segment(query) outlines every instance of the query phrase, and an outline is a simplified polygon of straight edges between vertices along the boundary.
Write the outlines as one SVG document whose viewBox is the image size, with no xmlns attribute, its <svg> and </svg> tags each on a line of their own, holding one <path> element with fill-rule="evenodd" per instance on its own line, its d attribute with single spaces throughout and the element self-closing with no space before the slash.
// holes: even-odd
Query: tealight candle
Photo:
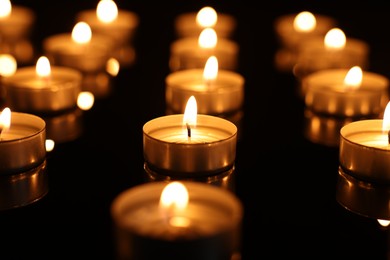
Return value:
<svg viewBox="0 0 390 260">
<path fill-rule="evenodd" d="M 13 112 L 8 108 L 5 108 L 0 115 L 0 174 L 9 174 L 27 171 L 38 166 L 44 162 L 46 157 L 45 144 L 46 133 L 45 128 L 45 121 L 41 118 L 35 115 L 25 113 Z"/>
<path fill-rule="evenodd" d="M 156 118 L 143 125 L 143 143 L 145 163 L 150 169 L 159 172 L 164 173 L 169 176 L 190 177 L 200 177 L 220 174 L 234 167 L 236 151 L 237 131 L 236 125 L 229 121 L 219 117 L 201 114 L 198 115 L 196 109 L 196 99 L 192 96 L 189 100 L 184 114 L 169 115 Z"/>
<path fill-rule="evenodd" d="M 139 18 L 137 14 L 128 10 L 119 9 L 114 1 L 110 0 L 100 0 L 97 6 L 96 10 L 85 10 L 78 13 L 76 17 L 76 21 L 79 22 L 83 21 L 89 24 L 93 33 L 99 35 L 104 35 L 113 40 L 113 52 L 112 56 L 116 58 L 120 61 L 121 65 L 125 65 L 133 60 L 133 49 L 130 45 L 133 41 L 134 36 L 139 23 Z M 130 51 L 130 56 L 126 55 Z"/>
<path fill-rule="evenodd" d="M 197 37 L 203 29 L 208 28 L 213 28 L 216 32 L 221 38 L 231 38 L 236 28 L 236 19 L 232 15 L 225 13 L 217 13 L 213 7 L 209 6 L 205 6 L 197 12 L 190 12 L 181 14 L 177 16 L 174 22 L 174 25 L 176 33 L 179 38 L 190 37 Z"/>
<path fill-rule="evenodd" d="M 197 103 L 197 109 L 200 114 L 206 114 L 215 115 L 232 113 L 242 108 L 244 97 L 244 78 L 238 73 L 231 71 L 218 69 L 218 59 L 214 56 L 210 56 L 206 63 L 204 69 L 190 69 L 177 71 L 170 74 L 166 77 L 166 100 L 167 106 L 171 109 L 173 113 L 183 113 L 185 109 L 188 100 L 191 96 L 195 96 Z"/>
<path fill-rule="evenodd" d="M 281 46 L 288 49 L 292 50 L 296 49 L 299 44 L 313 37 L 324 36 L 331 28 L 335 27 L 337 23 L 335 19 L 329 16 L 320 14 L 314 14 L 308 11 L 303 11 L 298 13 L 290 14 L 283 15 L 277 18 L 274 23 L 274 28 L 279 41 Z"/>
<path fill-rule="evenodd" d="M 364 69 L 368 68 L 369 64 L 369 53 L 370 49 L 367 43 L 358 39 L 349 37 L 347 38 L 342 30 L 338 28 L 331 28 L 324 37 L 318 37 L 309 39 L 303 42 L 299 46 L 297 60 L 293 71 L 295 76 L 300 79 L 314 72 L 325 69 L 344 68 L 350 68 L 353 66 L 358 66 Z"/>
<path fill-rule="evenodd" d="M 354 66 L 349 69 L 331 69 L 315 72 L 302 79 L 302 90 L 304 97 L 306 106 L 317 113 L 320 113 L 337 116 L 346 117 L 378 116 L 383 112 L 388 100 L 388 94 L 389 82 L 387 78 L 379 74 L 367 71 L 363 71 L 359 66 Z"/>
<path fill-rule="evenodd" d="M 0 37 L 2 41 L 11 42 L 16 42 L 29 37 L 31 30 L 36 18 L 34 12 L 30 9 L 24 6 L 12 5 L 9 0 L 0 0 Z"/>
<path fill-rule="evenodd" d="M 340 130 L 340 152 L 339 156 L 340 166 L 344 172 L 362 180 L 381 183 L 389 183 L 390 179 L 390 166 L 389 162 L 390 158 L 389 128 L 389 105 L 387 105 L 384 115 L 384 119 L 371 119 L 356 121 L 346 125 Z"/>
<path fill-rule="evenodd" d="M 63 66 L 57 66 L 51 67 L 47 57 L 41 56 L 38 60 L 35 67 L 24 67 L 17 69 L 15 73 L 11 76 L 4 78 L 3 82 L 6 92 L 6 102 L 12 110 L 20 112 L 43 113 L 55 113 L 76 107 L 78 96 L 81 90 L 82 74 L 77 70 Z"/>
<path fill-rule="evenodd" d="M 195 68 L 203 68 L 207 60 L 211 56 L 216 56 L 218 59 L 220 69 L 235 70 L 238 64 L 238 57 L 239 47 L 237 43 L 229 39 L 222 38 L 218 38 L 214 29 L 210 28 L 205 28 L 199 35 L 199 37 L 188 37 L 175 40 L 170 47 L 170 64 L 169 64 L 171 71 Z"/>
<path fill-rule="evenodd" d="M 175 181 L 170 183 L 160 182 L 152 182 L 136 186 L 122 192 L 114 200 L 111 207 L 111 213 L 115 228 L 118 253 L 119 259 L 156 259 L 162 256 L 171 259 L 232 259 L 240 255 L 240 236 L 243 211 L 242 204 L 234 194 L 229 191 L 203 183 L 183 181 L 179 182 Z"/>
<path fill-rule="evenodd" d="M 105 71 L 107 63 L 111 57 L 110 53 L 113 45 L 112 41 L 105 36 L 99 35 L 93 35 L 90 26 L 84 22 L 78 22 L 74 27 L 71 33 L 63 33 L 50 36 L 43 40 L 43 49 L 46 55 L 53 64 L 54 65 L 64 66 L 76 69 L 84 73 L 95 73 Z"/>
</svg>

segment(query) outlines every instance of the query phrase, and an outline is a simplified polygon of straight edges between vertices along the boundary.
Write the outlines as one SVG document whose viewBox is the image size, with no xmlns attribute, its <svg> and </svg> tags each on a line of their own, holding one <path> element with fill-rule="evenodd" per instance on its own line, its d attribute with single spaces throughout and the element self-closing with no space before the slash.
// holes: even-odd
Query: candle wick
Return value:
<svg viewBox="0 0 390 260">
<path fill-rule="evenodd" d="M 187 123 L 186 122 L 187 132 L 188 138 L 192 137 L 191 136 L 191 129 L 189 124 Z"/>
<path fill-rule="evenodd" d="M 390 129 L 388 132 L 388 144 L 390 144 Z"/>
</svg>

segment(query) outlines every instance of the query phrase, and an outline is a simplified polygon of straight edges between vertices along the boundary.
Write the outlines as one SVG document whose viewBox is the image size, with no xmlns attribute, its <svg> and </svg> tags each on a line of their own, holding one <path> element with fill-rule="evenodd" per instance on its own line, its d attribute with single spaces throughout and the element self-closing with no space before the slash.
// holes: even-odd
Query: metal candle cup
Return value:
<svg viewBox="0 0 390 260">
<path fill-rule="evenodd" d="M 214 115 L 234 112 L 242 108 L 244 97 L 244 78 L 239 74 L 231 71 L 223 70 L 219 70 L 217 78 L 207 83 L 203 78 L 203 69 L 191 69 L 173 72 L 166 77 L 166 100 L 167 106 L 171 108 L 174 113 L 183 113 L 185 109 L 188 100 L 193 94 L 197 101 L 198 113 L 203 114 Z"/>
<path fill-rule="evenodd" d="M 83 73 L 94 73 L 102 71 L 105 71 L 107 62 L 111 57 L 110 52 L 114 43 L 105 36 L 97 35 L 93 35 L 90 42 L 86 44 L 81 44 L 74 42 L 70 33 L 64 33 L 50 36 L 43 41 L 43 48 L 46 55 L 53 64 L 56 65 L 73 68 L 82 72 Z"/>
<path fill-rule="evenodd" d="M 390 146 L 388 140 L 388 132 L 382 130 L 383 119 L 370 119 L 368 120 L 362 120 L 353 122 L 344 126 L 340 131 L 340 146 L 339 157 L 340 165 L 345 173 L 349 174 L 359 179 L 367 181 L 383 183 L 390 183 Z"/>
<path fill-rule="evenodd" d="M 164 172 L 168 175 L 172 175 L 184 177 L 208 176 L 217 174 L 225 171 L 233 167 L 236 155 L 237 127 L 228 120 L 218 117 L 206 115 L 198 115 L 196 128 L 192 129 L 191 139 L 185 133 L 182 125 L 183 119 L 183 114 L 178 114 L 159 117 L 149 121 L 143 126 L 143 149 L 145 161 L 151 168 L 159 172 Z"/>
<path fill-rule="evenodd" d="M 349 90 L 344 88 L 344 79 L 349 69 L 330 69 L 312 73 L 304 78 L 301 84 L 306 106 L 318 113 L 337 116 L 346 117 L 379 116 L 383 111 L 388 101 L 388 94 L 389 82 L 387 78 L 379 74 L 363 71 L 363 76 L 361 85 L 357 89 Z"/>
<path fill-rule="evenodd" d="M 34 67 L 25 67 L 18 69 L 14 75 L 4 78 L 3 82 L 6 92 L 6 101 L 11 110 L 21 112 L 44 113 L 54 113 L 77 107 L 77 99 L 81 89 L 82 75 L 79 71 L 65 67 L 55 66 L 51 68 L 51 75 L 46 78 L 37 75 Z"/>
<path fill-rule="evenodd" d="M 210 56 L 214 55 L 218 59 L 219 69 L 234 70 L 237 68 L 238 62 L 238 57 L 239 47 L 237 43 L 229 39 L 219 38 L 215 47 L 213 48 L 203 48 L 199 46 L 198 39 L 197 37 L 188 37 L 186 38 L 178 39 L 173 42 L 170 47 L 170 67 L 171 71 L 184 70 L 182 69 L 204 68 L 205 64 Z"/>
<path fill-rule="evenodd" d="M 46 134 L 45 127 L 45 121 L 39 117 L 31 114 L 15 112 L 11 112 L 11 127 L 6 131 L 1 133 L 0 138 L 0 175 L 5 174 L 10 174 L 24 172 L 36 167 L 44 162 L 46 156 L 45 143 Z"/>
<path fill-rule="evenodd" d="M 197 12 L 190 12 L 188 13 L 184 13 L 177 16 L 174 22 L 174 26 L 176 33 L 179 38 L 192 37 L 197 37 L 204 28 L 198 25 L 196 21 Z M 218 13 L 217 23 L 212 27 L 216 32 L 219 37 L 224 38 L 231 38 L 236 28 L 236 19 L 232 16 L 228 14 L 224 13 Z"/>
<path fill-rule="evenodd" d="M 156 259 L 162 255 L 170 259 L 233 259 L 233 255 L 240 254 L 240 234 L 243 211 L 242 204 L 232 192 L 202 183 L 192 182 L 182 182 L 188 190 L 189 202 L 182 216 L 191 223 L 186 227 L 177 227 L 169 225 L 166 218 L 159 207 L 160 196 L 167 183 L 163 182 L 152 182 L 150 183 L 142 184 L 124 191 L 112 202 L 111 213 L 115 227 L 119 259 Z"/>
</svg>

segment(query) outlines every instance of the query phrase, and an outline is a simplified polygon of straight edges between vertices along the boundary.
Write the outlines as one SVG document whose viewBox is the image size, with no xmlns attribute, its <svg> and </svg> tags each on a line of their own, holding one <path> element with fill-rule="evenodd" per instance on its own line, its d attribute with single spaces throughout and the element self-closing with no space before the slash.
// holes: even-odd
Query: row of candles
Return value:
<svg viewBox="0 0 390 260">
<path fill-rule="evenodd" d="M 296 14 L 289 14 L 277 19 L 275 26 L 282 48 L 276 55 L 276 64 L 279 68 L 293 73 L 299 84 L 299 94 L 302 98 L 305 106 L 305 116 L 307 120 L 306 135 L 311 141 L 327 146 L 339 148 L 339 169 L 336 198 L 338 202 L 347 209 L 360 215 L 376 219 L 383 225 L 388 225 L 390 217 L 388 206 L 389 200 L 390 148 L 390 123 L 389 81 L 385 76 L 369 71 L 369 64 L 368 57 L 369 47 L 364 41 L 346 37 L 333 18 L 322 15 L 315 15 L 307 11 Z"/>
<path fill-rule="evenodd" d="M 228 259 L 239 252 L 239 232 L 243 210 L 240 202 L 229 189 L 222 189 L 209 183 L 218 184 L 234 170 L 239 121 L 244 95 L 244 78 L 236 72 L 238 46 L 228 38 L 235 26 L 234 18 L 220 13 L 216 25 L 200 29 L 194 25 L 199 13 L 179 15 L 176 25 L 180 38 L 172 44 L 169 64 L 172 72 L 166 79 L 167 115 L 147 122 L 143 127 L 145 170 L 154 182 L 145 184 L 125 191 L 113 202 L 112 213 L 118 228 L 118 252 L 125 257 L 141 259 L 150 257 L 150 246 L 155 246 L 157 255 L 175 252 L 175 256 L 180 255 L 196 254 L 200 258 L 212 255 Z M 123 47 L 109 42 L 124 43 L 116 38 L 125 35 L 127 43 L 138 23 L 138 16 L 128 12 L 125 21 L 117 20 L 121 30 L 108 29 L 113 34 L 108 37 L 100 30 L 107 29 L 108 25 L 101 26 L 96 19 L 95 10 L 81 13 L 75 31 L 82 25 L 86 30 L 80 34 L 90 36 L 75 43 L 70 34 L 58 35 L 49 38 L 43 43 L 48 59 L 42 58 L 47 63 L 51 60 L 56 67 L 51 67 L 51 74 L 35 75 L 35 68 L 20 68 L 15 74 L 3 79 L 5 102 L 17 113 L 6 109 L 1 113 L 0 132 L 1 173 L 5 183 L 10 183 L 10 178 L 23 172 L 29 182 L 40 180 L 41 188 L 28 192 L 24 191 L 25 196 L 12 197 L 16 190 L 20 191 L 22 186 L 32 186 L 20 183 L 4 190 L 10 200 L 3 205 L 5 209 L 32 203 L 46 194 L 48 184 L 45 176 L 46 122 L 39 117 L 25 112 L 42 113 L 62 111 L 74 107 L 86 75 L 103 71 L 108 61 L 113 58 L 123 65 Z M 360 41 L 348 39 L 347 57 L 342 57 L 333 48 L 330 59 L 318 42 L 324 34 L 320 33 L 315 37 L 305 35 L 303 40 L 291 31 L 293 23 L 289 15 L 282 18 L 276 28 L 288 46 L 290 68 L 300 80 L 302 97 L 312 113 L 353 120 L 365 117 L 377 117 L 382 114 L 388 99 L 388 82 L 385 77 L 363 70 L 367 65 L 367 46 Z M 389 136 L 386 120 L 373 119 L 358 121 L 335 128 L 336 144 L 340 141 L 340 171 L 348 173 L 347 178 L 357 178 L 372 183 L 387 183 L 389 169 L 387 165 Z M 316 23 L 323 33 L 335 26 L 332 19 L 319 16 Z M 215 14 L 211 7 L 205 17 L 210 18 Z M 92 39 L 101 39 L 92 44 L 84 45 Z M 120 50 L 112 58 L 110 50 Z M 387 219 L 389 214 L 380 215 L 376 218 Z M 302 41 L 309 43 L 309 47 L 299 45 Z M 340 34 L 340 30 L 330 30 L 334 34 Z M 101 0 L 106 3 L 114 3 L 108 0 Z M 103 56 L 95 57 L 96 52 Z"/>
<path fill-rule="evenodd" d="M 153 181 L 124 191 L 113 201 L 112 216 L 117 228 L 118 253 L 120 258 L 131 259 L 150 259 L 163 254 L 173 259 L 182 259 L 191 255 L 195 259 L 213 258 L 218 259 L 230 259 L 240 253 L 240 228 L 244 207 L 226 183 L 234 171 L 238 130 L 237 111 L 241 110 L 244 98 L 244 78 L 236 72 L 238 45 L 227 38 L 236 23 L 230 15 L 217 15 L 213 8 L 207 7 L 196 13 L 185 14 L 177 18 L 177 32 L 181 37 L 172 45 L 169 63 L 172 72 L 166 79 L 167 115 L 146 122 L 143 128 L 145 171 Z M 118 15 L 112 27 L 97 20 L 97 12 L 110 10 L 117 5 L 111 0 L 101 0 L 96 10 L 87 10 L 76 17 L 78 21 L 71 34 L 61 34 L 48 37 L 42 44 L 46 56 L 41 56 L 34 67 L 18 68 L 7 74 L 3 71 L 1 84 L 5 108 L 0 113 L 0 124 L 1 186 L 8 187 L 0 192 L 6 200 L 0 204 L 2 211 L 30 204 L 42 198 L 48 191 L 48 181 L 46 172 L 47 134 L 47 123 L 42 116 L 61 114 L 78 106 L 80 94 L 91 93 L 96 96 L 96 89 L 84 89 L 86 76 L 104 71 L 108 62 L 116 61 L 119 67 L 124 61 L 117 51 L 122 53 L 124 42 L 128 43 L 138 24 L 138 17 L 130 12 L 115 9 Z M 209 20 L 205 28 L 197 28 L 196 18 L 201 16 Z M 15 19 L 4 17 L 2 21 L 8 29 Z M 19 7 L 13 7 L 10 17 L 18 14 Z M 6 67 L 15 66 L 7 60 Z M 24 177 L 15 181 L 16 176 Z"/>
</svg>

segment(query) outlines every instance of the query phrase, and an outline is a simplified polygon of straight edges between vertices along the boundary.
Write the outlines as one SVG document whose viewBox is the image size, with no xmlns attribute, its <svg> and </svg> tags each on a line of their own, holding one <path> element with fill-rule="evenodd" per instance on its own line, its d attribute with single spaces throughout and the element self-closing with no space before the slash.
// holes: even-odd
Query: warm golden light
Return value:
<svg viewBox="0 0 390 260">
<path fill-rule="evenodd" d="M 54 150 L 55 144 L 54 140 L 50 139 L 46 139 L 45 142 L 45 147 L 47 152 L 52 152 L 50 151 Z"/>
<path fill-rule="evenodd" d="M 217 78 L 218 72 L 218 59 L 214 56 L 210 56 L 212 57 L 209 57 L 205 65 L 205 67 L 203 73 L 203 78 L 207 81 L 213 80 Z"/>
<path fill-rule="evenodd" d="M 74 27 L 72 31 L 72 39 L 76 42 L 82 44 L 89 43 L 92 37 L 92 32 L 90 26 L 85 22 L 78 22 Z"/>
<path fill-rule="evenodd" d="M 217 18 L 217 13 L 214 8 L 207 6 L 199 10 L 199 11 L 196 16 L 196 23 L 200 26 L 205 28 L 206 27 L 214 27 L 217 22 L 218 16 Z"/>
<path fill-rule="evenodd" d="M 97 16 L 100 21 L 104 23 L 109 23 L 113 21 L 117 18 L 118 14 L 118 10 L 117 6 L 115 2 L 111 0 L 100 0 L 97 6 L 96 13 Z"/>
<path fill-rule="evenodd" d="M 203 29 L 199 36 L 198 41 L 199 46 L 203 48 L 214 48 L 217 44 L 217 36 L 216 31 L 212 28 L 206 28 L 204 29 Z"/>
<path fill-rule="evenodd" d="M 390 129 L 390 100 L 386 106 L 383 117 L 382 128 L 383 131 L 389 131 Z"/>
<path fill-rule="evenodd" d="M 7 108 L 4 108 L 0 114 L 0 135 L 2 132 L 6 132 L 10 127 L 11 123 L 11 112 L 10 108 L 6 107 Z"/>
<path fill-rule="evenodd" d="M 12 10 L 12 6 L 10 0 L 0 0 L 0 19 L 3 18 L 10 16 Z"/>
<path fill-rule="evenodd" d="M 49 61 L 47 57 L 43 56 L 41 56 L 38 60 L 36 64 L 36 72 L 38 76 L 42 77 L 46 77 L 50 76 L 51 72 L 50 62 Z"/>
<path fill-rule="evenodd" d="M 301 12 L 295 17 L 293 24 L 295 30 L 299 32 L 309 32 L 314 30 L 316 26 L 316 19 L 314 15 L 311 12 L 305 11 Z"/>
<path fill-rule="evenodd" d="M 345 78 L 344 79 L 344 84 L 346 88 L 346 89 L 350 89 L 350 90 L 359 88 L 362 82 L 363 74 L 362 69 L 358 66 L 353 66 L 348 72 Z"/>
<path fill-rule="evenodd" d="M 94 96 L 91 92 L 87 91 L 82 91 L 84 92 L 80 92 L 77 99 L 77 104 L 79 108 L 83 110 L 87 110 L 91 109 L 94 103 Z"/>
<path fill-rule="evenodd" d="M 106 70 L 110 75 L 114 76 L 114 77 L 118 75 L 120 68 L 120 64 L 118 60 L 114 58 L 110 58 L 107 62 L 106 66 Z"/>
<path fill-rule="evenodd" d="M 390 222 L 389 220 L 379 219 L 377 219 L 378 223 L 383 227 L 385 227 L 389 226 Z"/>
<path fill-rule="evenodd" d="M 194 96 L 191 96 L 188 100 L 185 109 L 183 119 L 183 127 L 196 127 L 197 121 L 197 104 L 196 100 Z"/>
<path fill-rule="evenodd" d="M 329 49 L 341 49 L 345 47 L 346 43 L 346 37 L 344 33 L 341 29 L 337 28 L 332 28 L 334 29 L 329 30 L 325 36 L 324 41 L 325 47 Z"/>
<path fill-rule="evenodd" d="M 13 75 L 16 72 L 17 68 L 17 62 L 15 58 L 12 55 L 8 54 L 1 54 L 0 57 L 0 76 L 8 77 Z"/>
</svg>

